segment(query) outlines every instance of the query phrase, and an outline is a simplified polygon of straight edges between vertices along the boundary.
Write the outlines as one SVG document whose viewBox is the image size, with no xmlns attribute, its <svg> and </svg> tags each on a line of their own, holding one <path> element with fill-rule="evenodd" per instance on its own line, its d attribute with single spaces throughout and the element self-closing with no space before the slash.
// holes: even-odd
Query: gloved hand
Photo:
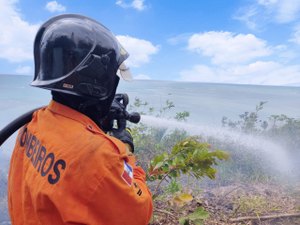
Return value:
<svg viewBox="0 0 300 225">
<path fill-rule="evenodd" d="M 134 152 L 134 148 L 133 139 L 131 133 L 131 129 L 129 128 L 125 128 L 127 129 L 120 129 L 122 130 L 116 129 L 112 129 L 110 132 L 111 136 L 115 137 L 116 138 L 129 145 L 130 147 L 129 151 L 133 153 Z"/>
</svg>

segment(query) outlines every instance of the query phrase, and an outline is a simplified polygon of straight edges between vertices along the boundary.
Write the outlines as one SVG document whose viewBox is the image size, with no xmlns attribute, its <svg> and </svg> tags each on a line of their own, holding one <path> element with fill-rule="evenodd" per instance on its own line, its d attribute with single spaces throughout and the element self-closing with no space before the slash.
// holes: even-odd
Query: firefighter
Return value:
<svg viewBox="0 0 300 225">
<path fill-rule="evenodd" d="M 104 225 L 141 225 L 148 224 L 152 213 L 152 203 L 151 194 L 145 183 L 145 173 L 142 168 L 136 165 L 136 160 L 133 153 L 134 145 L 130 132 L 126 129 L 116 132 L 112 132 L 112 136 L 102 129 L 102 125 L 106 118 L 115 95 L 119 80 L 118 73 L 127 80 L 130 72 L 123 62 L 130 56 L 113 35 L 105 26 L 94 20 L 84 16 L 72 14 L 66 14 L 52 18 L 43 24 L 38 31 L 34 43 L 34 51 L 35 73 L 32 86 L 50 90 L 52 95 L 49 105 L 35 112 L 31 121 L 20 129 L 12 156 L 8 181 L 8 200 L 10 217 L 13 225 L 29 225 L 33 224 L 46 225 L 75 224 Z"/>
</svg>

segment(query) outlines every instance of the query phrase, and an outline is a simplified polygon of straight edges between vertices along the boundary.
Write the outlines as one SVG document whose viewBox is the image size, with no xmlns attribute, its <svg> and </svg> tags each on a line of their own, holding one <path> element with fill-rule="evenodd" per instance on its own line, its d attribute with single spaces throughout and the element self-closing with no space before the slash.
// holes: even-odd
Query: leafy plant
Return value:
<svg viewBox="0 0 300 225">
<path fill-rule="evenodd" d="M 219 164 L 217 160 L 221 160 L 228 159 L 228 154 L 223 151 L 219 150 L 211 151 L 211 146 L 207 143 L 202 143 L 198 141 L 195 137 L 190 137 L 176 144 L 172 149 L 170 153 L 164 152 L 154 157 L 154 159 L 150 161 L 150 165 L 148 173 L 148 181 L 160 180 L 154 192 L 154 196 L 164 180 L 178 177 L 182 174 L 188 174 L 193 176 L 197 179 L 206 176 L 214 180 L 217 170 L 211 166 Z"/>
<path fill-rule="evenodd" d="M 224 116 L 222 119 L 222 126 L 227 127 L 238 129 L 246 133 L 252 133 L 260 131 L 260 128 L 266 129 L 267 127 L 267 122 L 265 121 L 259 120 L 259 113 L 267 102 L 261 101 L 256 107 L 254 112 L 243 112 L 245 113 L 239 115 L 240 120 L 234 121 L 231 120 Z"/>
<path fill-rule="evenodd" d="M 178 183 L 176 179 L 171 179 L 171 180 L 168 185 L 165 189 L 166 194 L 167 193 L 174 194 L 178 192 L 182 191 L 182 186 L 179 182 Z"/>
<path fill-rule="evenodd" d="M 176 113 L 175 119 L 178 121 L 187 121 L 188 116 L 189 118 L 190 113 L 187 111 L 182 111 L 184 112 L 180 112 Z"/>
<path fill-rule="evenodd" d="M 229 155 L 225 152 L 220 150 L 212 150 L 210 145 L 207 143 L 199 142 L 196 137 L 189 137 L 174 145 L 170 153 L 164 152 L 154 157 L 151 161 L 147 175 L 148 181 L 159 181 L 153 193 L 153 197 L 155 200 L 158 196 L 158 191 L 163 181 L 169 179 L 170 182 L 165 191 L 174 195 L 171 201 L 171 205 L 176 207 L 177 211 L 181 209 L 193 200 L 193 196 L 189 193 L 182 191 L 181 185 L 177 182 L 177 178 L 180 178 L 184 174 L 195 177 L 197 180 L 205 176 L 209 177 L 211 179 L 215 179 L 216 169 L 212 167 L 218 164 L 218 160 L 223 160 L 228 159 Z M 197 208 L 195 211 L 183 217 L 179 218 L 179 223 L 188 225 L 191 224 L 203 224 L 203 221 L 210 215 L 202 208 Z"/>
<path fill-rule="evenodd" d="M 179 219 L 179 223 L 182 225 L 190 225 L 191 223 L 191 222 L 195 225 L 202 225 L 205 219 L 207 219 L 209 216 L 208 212 L 205 211 L 202 207 L 198 207 L 194 212 L 184 217 L 182 217 Z"/>
</svg>

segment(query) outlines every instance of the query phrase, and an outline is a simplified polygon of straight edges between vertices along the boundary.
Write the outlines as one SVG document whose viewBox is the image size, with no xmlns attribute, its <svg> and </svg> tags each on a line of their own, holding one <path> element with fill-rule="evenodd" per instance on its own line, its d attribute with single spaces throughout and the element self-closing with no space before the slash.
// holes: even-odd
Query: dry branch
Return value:
<svg viewBox="0 0 300 225">
<path fill-rule="evenodd" d="M 250 220 L 265 220 L 274 219 L 285 218 L 296 217 L 300 217 L 300 213 L 290 213 L 288 214 L 279 214 L 275 215 L 259 216 L 261 217 L 255 216 L 247 216 L 243 217 L 233 218 L 228 221 L 232 222 L 240 222 Z"/>
<path fill-rule="evenodd" d="M 160 209 L 155 208 L 154 211 L 155 212 L 157 212 L 167 214 L 173 217 L 175 217 L 174 214 L 168 211 Z"/>
</svg>

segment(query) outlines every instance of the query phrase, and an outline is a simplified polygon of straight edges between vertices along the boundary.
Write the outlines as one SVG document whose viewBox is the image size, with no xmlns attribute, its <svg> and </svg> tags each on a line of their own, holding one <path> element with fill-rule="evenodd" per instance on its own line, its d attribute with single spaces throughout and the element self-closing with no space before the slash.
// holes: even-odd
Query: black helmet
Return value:
<svg viewBox="0 0 300 225">
<path fill-rule="evenodd" d="M 114 93 L 118 82 L 116 82 L 117 70 L 126 74 L 128 69 L 124 66 L 123 62 L 127 59 L 129 55 L 110 31 L 106 27 L 94 20 L 84 16 L 71 14 L 66 14 L 52 18 L 41 26 L 36 36 L 34 43 L 35 77 L 31 85 L 59 92 L 90 98 L 96 98 L 99 100 L 104 100 L 111 97 Z"/>
</svg>

